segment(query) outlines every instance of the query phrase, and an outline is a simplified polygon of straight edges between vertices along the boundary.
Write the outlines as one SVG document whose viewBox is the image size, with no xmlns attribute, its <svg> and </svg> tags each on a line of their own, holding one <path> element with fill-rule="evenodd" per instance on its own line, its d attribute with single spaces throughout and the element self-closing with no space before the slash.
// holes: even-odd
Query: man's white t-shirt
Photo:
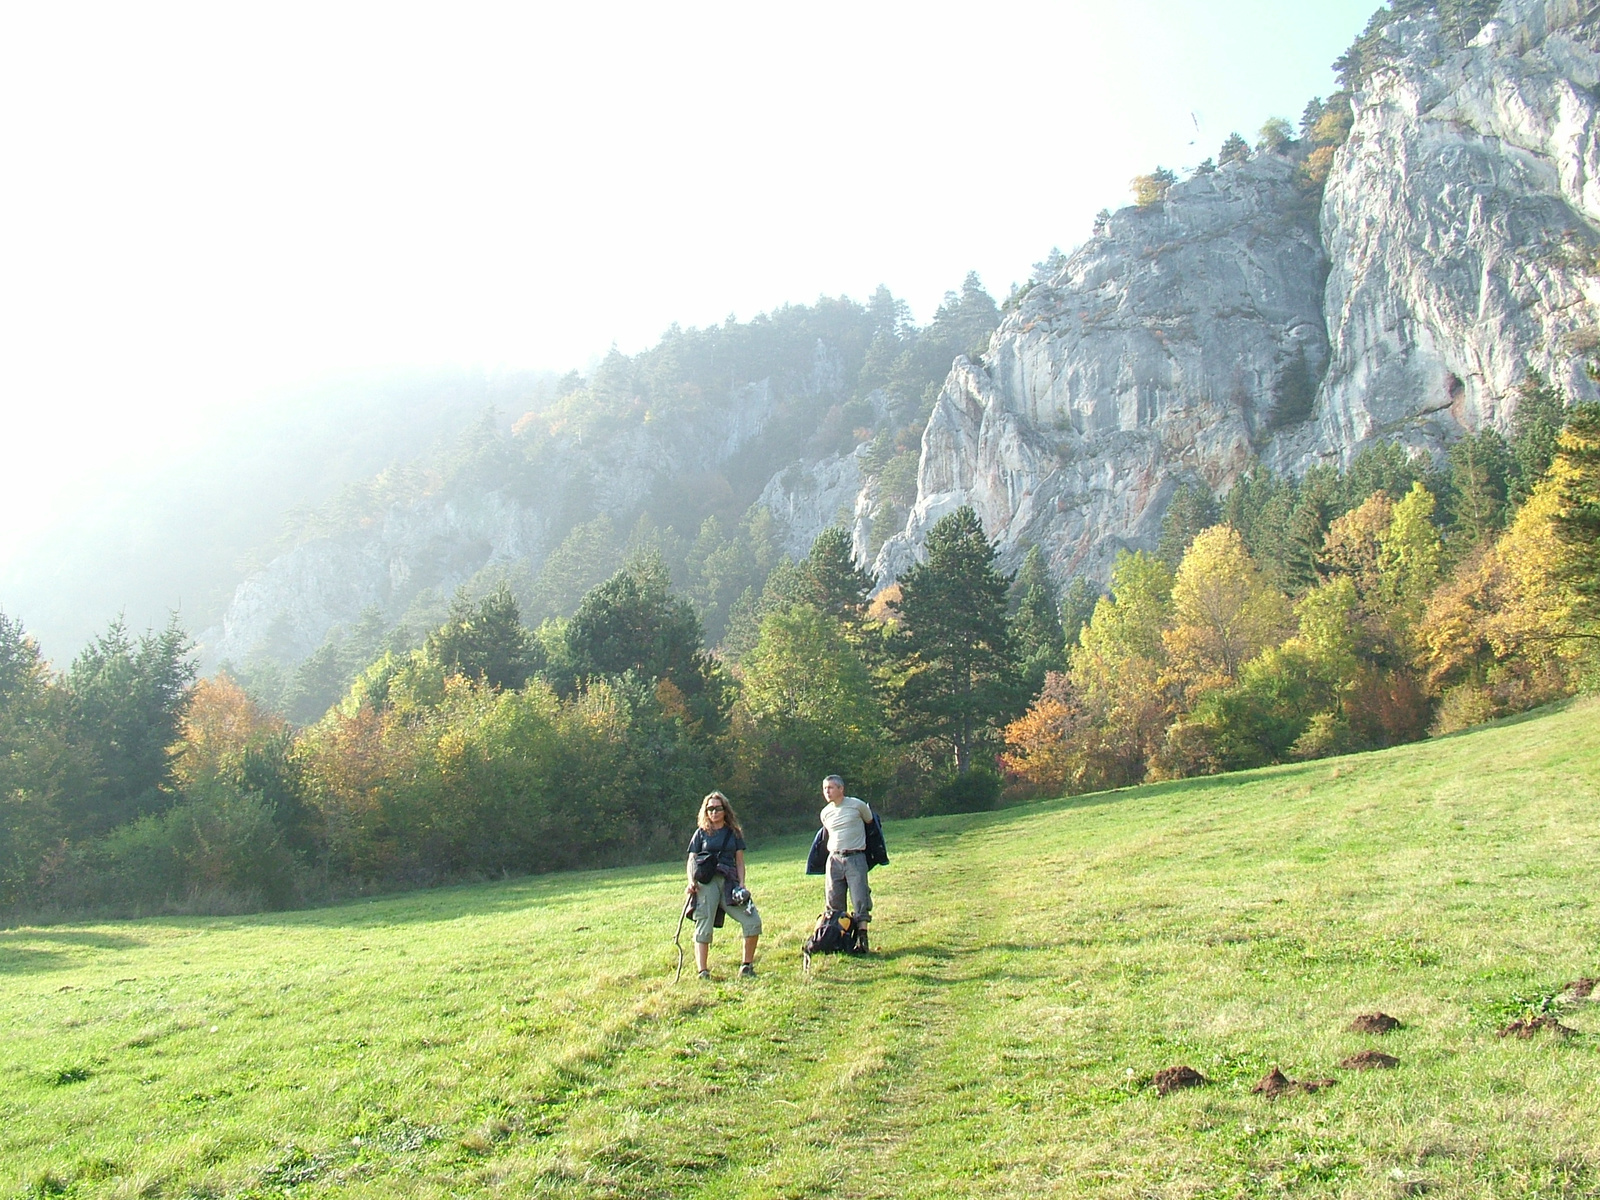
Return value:
<svg viewBox="0 0 1600 1200">
<path fill-rule="evenodd" d="M 851 850 L 864 850 L 866 845 L 866 824 L 872 820 L 871 808 L 863 801 L 853 796 L 844 796 L 838 804 L 825 803 L 820 814 L 821 823 L 829 832 L 828 848 L 830 853 L 840 853 Z"/>
</svg>

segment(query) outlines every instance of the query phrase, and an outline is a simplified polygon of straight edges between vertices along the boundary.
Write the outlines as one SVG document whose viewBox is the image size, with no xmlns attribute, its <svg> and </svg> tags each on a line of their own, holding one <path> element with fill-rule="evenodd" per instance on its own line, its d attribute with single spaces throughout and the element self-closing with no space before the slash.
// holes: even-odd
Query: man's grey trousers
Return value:
<svg viewBox="0 0 1600 1200">
<path fill-rule="evenodd" d="M 846 890 L 849 896 L 851 914 L 860 917 L 869 916 L 872 906 L 865 853 L 844 855 L 829 853 L 826 874 L 826 909 L 838 913 L 845 912 Z"/>
</svg>

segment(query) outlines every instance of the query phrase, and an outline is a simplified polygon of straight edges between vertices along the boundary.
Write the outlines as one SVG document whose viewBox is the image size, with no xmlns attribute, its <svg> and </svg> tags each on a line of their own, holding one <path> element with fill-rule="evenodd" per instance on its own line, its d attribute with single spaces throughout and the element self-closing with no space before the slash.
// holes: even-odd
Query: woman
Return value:
<svg viewBox="0 0 1600 1200">
<path fill-rule="evenodd" d="M 745 888 L 744 840 L 741 827 L 726 797 L 719 791 L 714 791 L 703 798 L 698 817 L 698 827 L 689 844 L 687 866 L 689 895 L 696 897 L 694 945 L 699 979 L 709 979 L 708 954 L 714 923 L 719 907 L 730 913 L 743 930 L 743 961 L 739 971 L 740 976 L 755 976 L 754 960 L 762 925 L 760 917 L 746 894 L 738 905 L 725 901 L 735 885 Z M 716 869 L 707 882 L 696 882 L 696 868 L 701 856 L 710 856 Z"/>
</svg>

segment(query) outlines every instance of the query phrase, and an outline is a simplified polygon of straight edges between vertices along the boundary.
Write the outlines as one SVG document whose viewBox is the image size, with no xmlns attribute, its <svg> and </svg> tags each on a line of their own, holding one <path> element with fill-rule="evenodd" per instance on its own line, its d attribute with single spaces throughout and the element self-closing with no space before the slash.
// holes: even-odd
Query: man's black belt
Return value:
<svg viewBox="0 0 1600 1200">
<path fill-rule="evenodd" d="M 857 855 L 866 853 L 865 848 L 859 848 L 840 851 L 834 851 L 830 852 L 832 855 L 842 857 L 853 855 Z"/>
</svg>

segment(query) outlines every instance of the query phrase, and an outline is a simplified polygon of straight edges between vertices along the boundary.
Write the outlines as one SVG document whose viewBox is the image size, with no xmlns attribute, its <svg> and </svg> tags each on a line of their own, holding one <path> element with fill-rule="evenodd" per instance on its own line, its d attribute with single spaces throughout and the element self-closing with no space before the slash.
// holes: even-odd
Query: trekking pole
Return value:
<svg viewBox="0 0 1600 1200">
<path fill-rule="evenodd" d="M 684 953 L 681 943 L 681 932 L 684 921 L 693 911 L 697 898 L 692 892 L 686 898 L 674 937 L 674 943 L 677 950 L 677 967 L 674 979 L 675 984 L 680 981 L 684 957 Z"/>
</svg>

